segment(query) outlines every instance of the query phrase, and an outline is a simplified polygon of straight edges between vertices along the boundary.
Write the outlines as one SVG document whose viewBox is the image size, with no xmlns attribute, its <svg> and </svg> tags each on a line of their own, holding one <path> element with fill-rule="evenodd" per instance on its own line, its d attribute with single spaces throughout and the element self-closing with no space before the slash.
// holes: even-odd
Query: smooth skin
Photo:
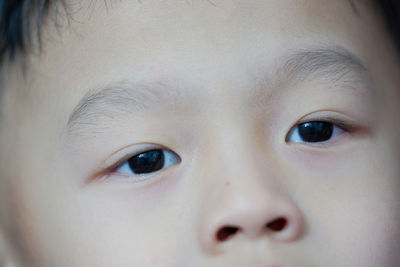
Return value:
<svg viewBox="0 0 400 267">
<path fill-rule="evenodd" d="M 71 3 L 68 24 L 62 15 L 58 17 L 58 29 L 50 20 L 44 29 L 42 52 L 28 55 L 25 75 L 16 64 L 8 67 L 1 105 L 0 150 L 0 258 L 10 264 L 46 267 L 101 266 L 279 266 L 400 267 L 400 135 L 398 120 L 400 114 L 399 61 L 396 50 L 379 15 L 366 1 L 328 0 L 251 0 L 173 1 L 147 0 L 142 1 L 102 1 L 78 1 Z M 130 174 L 126 159 L 152 149 L 167 149 L 168 165 L 159 171 L 145 175 Z M 330 140 L 320 143 L 299 142 L 293 133 L 299 123 L 318 120 L 333 122 L 336 131 Z"/>
</svg>

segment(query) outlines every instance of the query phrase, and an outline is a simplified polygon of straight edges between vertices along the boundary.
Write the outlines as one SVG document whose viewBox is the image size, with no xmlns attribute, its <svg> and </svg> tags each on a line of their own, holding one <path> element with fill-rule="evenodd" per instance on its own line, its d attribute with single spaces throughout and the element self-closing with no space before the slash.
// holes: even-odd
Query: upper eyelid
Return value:
<svg viewBox="0 0 400 267">
<path fill-rule="evenodd" d="M 302 143 L 293 143 L 288 141 L 288 138 L 295 128 L 304 123 L 316 121 L 319 121 L 331 123 L 343 130 L 344 130 L 346 134 L 352 134 L 356 132 L 358 133 L 365 132 L 366 128 L 362 126 L 362 124 L 357 123 L 354 119 L 349 116 L 338 111 L 332 110 L 319 110 L 321 111 L 316 111 L 308 113 L 303 116 L 290 126 L 290 128 L 286 131 L 286 135 L 284 137 L 284 142 L 287 144 L 304 144 Z M 318 147 L 322 147 L 327 145 L 325 144 L 321 145 L 321 143 L 305 143 L 309 146 Z"/>
<path fill-rule="evenodd" d="M 309 148 L 320 149 L 325 149 L 335 145 L 336 144 L 340 141 L 335 138 L 328 140 L 320 142 L 292 142 L 288 140 L 289 135 L 293 132 L 298 125 L 294 126 L 296 127 L 293 127 L 286 137 L 284 142 L 288 145 L 293 146 L 300 146 Z M 352 131 L 345 130 L 336 125 L 333 126 L 339 127 L 342 132 L 343 130 L 343 133 L 339 135 L 341 136 L 346 136 L 348 137 L 353 135 Z"/>
<path fill-rule="evenodd" d="M 158 149 L 165 149 L 170 150 L 170 149 L 162 145 L 157 144 L 153 143 L 147 143 L 143 142 L 143 143 L 130 144 L 123 147 L 114 152 L 103 161 L 102 164 L 107 166 L 115 164 L 119 161 L 122 161 L 122 159 L 127 159 L 137 154 L 139 154 L 149 150 Z"/>
<path fill-rule="evenodd" d="M 303 122 L 299 122 L 299 123 L 295 125 L 295 127 L 306 123 L 312 122 L 316 122 L 316 121 L 320 122 L 324 122 L 333 124 L 333 125 L 338 127 L 345 131 L 351 131 L 353 127 L 352 125 L 347 124 L 347 123 L 337 119 L 321 118 L 322 119 L 307 120 Z"/>
<path fill-rule="evenodd" d="M 354 130 L 359 127 L 357 122 L 349 116 L 341 112 L 330 110 L 320 110 L 322 111 L 312 112 L 307 114 L 303 116 L 292 125 L 290 129 L 297 126 L 298 125 L 309 122 L 314 121 L 319 121 L 328 122 L 336 125 L 345 130 L 349 131 Z"/>
<path fill-rule="evenodd" d="M 181 160 L 181 157 L 177 154 L 171 150 L 167 149 L 149 149 L 151 150 L 146 150 L 142 152 L 135 154 L 134 154 L 130 157 L 124 160 L 121 160 L 121 164 L 116 164 L 116 167 L 110 171 L 113 172 L 117 172 L 116 170 L 122 167 L 123 165 L 128 164 L 129 164 L 128 161 L 129 159 L 139 155 L 150 151 L 159 150 L 163 151 L 164 157 L 169 157 L 166 155 L 173 154 L 178 160 L 180 164 Z M 165 166 L 168 161 L 167 159 L 164 159 L 164 163 L 162 168 L 156 171 L 152 171 L 154 172 L 135 174 L 136 175 L 142 176 L 144 175 L 146 176 L 153 175 L 153 174 L 169 167 L 170 166 L 165 167 Z"/>
<path fill-rule="evenodd" d="M 87 179 L 87 183 L 94 180 L 98 179 L 98 177 L 102 177 L 106 175 L 114 170 L 120 166 L 130 158 L 141 153 L 151 150 L 156 149 L 163 149 L 168 150 L 173 152 L 174 151 L 165 146 L 153 143 L 140 143 L 138 144 L 133 144 L 127 145 L 121 148 L 114 152 L 105 160 L 101 163 L 96 172 Z M 124 152 L 122 156 L 121 153 L 130 148 L 133 150 Z M 132 149 L 136 147 L 140 147 L 136 149 Z"/>
</svg>

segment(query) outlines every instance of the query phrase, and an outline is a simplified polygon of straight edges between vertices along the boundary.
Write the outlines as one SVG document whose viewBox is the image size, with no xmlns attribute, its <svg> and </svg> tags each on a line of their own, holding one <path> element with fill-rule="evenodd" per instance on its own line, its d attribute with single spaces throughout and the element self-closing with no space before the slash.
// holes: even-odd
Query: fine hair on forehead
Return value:
<svg viewBox="0 0 400 267">
<path fill-rule="evenodd" d="M 66 0 L 0 0 L 0 73 L 5 61 L 13 62 L 17 58 L 21 58 L 32 50 L 32 46 L 38 43 L 40 51 L 41 35 L 41 31 L 45 23 L 52 22 L 57 25 L 57 17 L 61 14 L 68 17 L 68 5 Z M 367 0 L 372 2 L 375 9 L 383 15 L 388 30 L 391 35 L 393 40 L 397 46 L 400 55 L 400 1 L 396 0 Z M 355 0 L 348 0 L 353 8 L 356 9 Z M 113 0 L 104 0 L 104 3 L 107 7 L 107 1 Z"/>
</svg>

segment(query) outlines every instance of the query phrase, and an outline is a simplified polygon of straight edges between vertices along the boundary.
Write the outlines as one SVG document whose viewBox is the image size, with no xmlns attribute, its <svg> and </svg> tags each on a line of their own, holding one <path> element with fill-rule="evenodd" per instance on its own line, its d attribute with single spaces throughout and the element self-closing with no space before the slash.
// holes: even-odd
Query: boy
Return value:
<svg viewBox="0 0 400 267">
<path fill-rule="evenodd" d="M 2 266 L 96 266 L 313 266 L 400 267 L 400 134 L 398 120 L 400 112 L 399 59 L 394 40 L 386 29 L 384 13 L 378 8 L 378 1 L 316 0 L 110 1 L 66 1 L 14 2 L 13 12 L 0 19 L 8 20 L 9 32 L 3 33 L 3 49 L 0 131 L 0 257 Z M 31 43 L 24 42 L 24 52 L 18 49 L 18 37 L 25 36 L 31 32 Z M 18 32 L 18 13 L 26 30 Z M 40 41 L 34 37 L 40 30 Z"/>
</svg>

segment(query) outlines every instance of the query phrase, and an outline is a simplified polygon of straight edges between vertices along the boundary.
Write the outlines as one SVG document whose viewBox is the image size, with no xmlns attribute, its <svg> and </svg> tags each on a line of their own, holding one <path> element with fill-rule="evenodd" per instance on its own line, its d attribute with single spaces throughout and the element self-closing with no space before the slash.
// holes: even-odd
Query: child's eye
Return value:
<svg viewBox="0 0 400 267">
<path fill-rule="evenodd" d="M 332 123 L 324 121 L 311 121 L 303 123 L 297 125 L 291 130 L 286 138 L 286 142 L 297 143 L 319 143 L 326 142 L 344 133 L 345 131 L 344 129 Z"/>
<path fill-rule="evenodd" d="M 154 149 L 152 150 L 146 151 L 136 155 L 130 158 L 115 169 L 115 173 L 127 175 L 134 175 L 147 174 L 152 173 L 179 163 L 181 161 L 178 155 L 171 151 L 164 149 Z"/>
</svg>

